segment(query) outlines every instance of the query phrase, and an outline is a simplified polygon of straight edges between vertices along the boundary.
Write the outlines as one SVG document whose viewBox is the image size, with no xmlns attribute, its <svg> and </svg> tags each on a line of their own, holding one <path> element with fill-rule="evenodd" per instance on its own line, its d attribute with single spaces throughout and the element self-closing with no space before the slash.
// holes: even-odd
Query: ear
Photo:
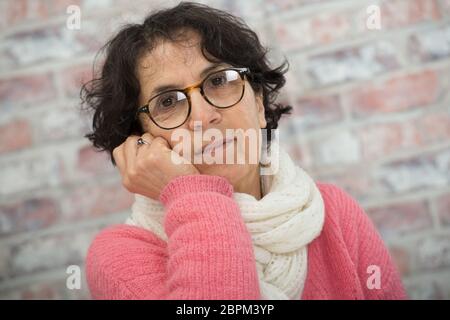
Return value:
<svg viewBox="0 0 450 320">
<path fill-rule="evenodd" d="M 255 101 L 257 109 L 258 116 L 258 120 L 260 128 L 266 128 L 267 124 L 265 117 L 265 111 L 263 101 L 262 91 L 261 93 L 255 94 Z"/>
</svg>

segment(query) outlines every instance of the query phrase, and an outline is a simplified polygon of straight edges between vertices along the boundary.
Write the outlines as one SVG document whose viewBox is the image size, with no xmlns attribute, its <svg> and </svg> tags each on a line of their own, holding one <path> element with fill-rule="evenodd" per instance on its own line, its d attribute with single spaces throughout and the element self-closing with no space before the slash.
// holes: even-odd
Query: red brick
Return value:
<svg viewBox="0 0 450 320">
<path fill-rule="evenodd" d="M 59 214 L 59 208 L 52 198 L 32 198 L 17 202 L 8 204 L 2 204 L 0 207 L 0 215 L 3 226 L 0 231 L 0 234 L 9 234 L 29 231 L 33 231 L 46 228 L 53 224 L 57 221 Z"/>
<path fill-rule="evenodd" d="M 3 283 L 8 277 L 9 268 L 10 254 L 11 254 L 9 246 L 6 245 L 3 241 L 1 245 L 0 243 L 0 282 Z"/>
<path fill-rule="evenodd" d="M 438 99 L 440 93 L 439 80 L 438 76 L 435 71 L 428 70 L 419 73 L 411 74 L 404 76 L 397 76 L 381 83 L 376 83 L 360 87 L 351 92 L 348 97 L 344 96 L 351 109 L 354 116 L 361 117 L 382 113 L 396 112 L 419 107 L 425 107 Z"/>
<path fill-rule="evenodd" d="M 336 51 L 328 52 L 310 56 L 306 63 L 307 72 L 311 79 L 313 87 L 317 87 L 364 79 L 369 79 L 375 76 L 398 68 L 400 64 L 397 56 L 399 52 L 394 43 L 387 41 L 380 41 L 363 44 L 359 46 L 343 48 Z"/>
<path fill-rule="evenodd" d="M 437 275 L 433 277 L 431 273 L 420 279 L 406 285 L 406 289 L 408 293 L 408 297 L 413 300 L 450 300 L 450 293 L 449 282 L 442 278 L 442 276 Z"/>
<path fill-rule="evenodd" d="M 408 202 L 389 205 L 375 207 L 365 210 L 375 224 L 378 230 L 385 239 L 393 236 L 411 233 L 424 230 L 432 227 L 432 222 L 428 207 L 425 201 L 410 201 Z"/>
<path fill-rule="evenodd" d="M 0 8 L 0 16 L 1 18 L 0 29 L 5 29 L 12 26 L 30 22 L 43 21 L 56 16 L 67 16 L 66 9 L 69 5 L 80 5 L 81 0 L 60 0 L 56 1 L 50 0 L 41 0 L 37 1 L 33 0 L 17 0 L 13 1 L 2 1 Z"/>
<path fill-rule="evenodd" d="M 399 271 L 402 276 L 408 275 L 410 271 L 411 256 L 408 250 L 399 246 L 392 245 L 390 246 L 389 247 L 389 252 L 393 259 Z"/>
<path fill-rule="evenodd" d="M 450 168 L 450 149 L 443 149 L 431 153 L 421 154 L 407 158 L 386 163 L 374 169 L 372 173 L 374 181 L 379 192 L 390 195 L 421 190 L 431 191 L 434 187 L 437 190 L 448 185 L 449 181 L 449 177 L 448 173 Z"/>
<path fill-rule="evenodd" d="M 450 267 L 450 234 L 442 234 L 430 235 L 422 239 L 417 241 L 415 245 L 416 262 L 416 266 L 417 270 L 439 270 L 446 267 Z"/>
<path fill-rule="evenodd" d="M 240 16 L 246 20 L 248 16 L 252 18 L 256 21 L 264 21 L 266 14 L 266 6 L 261 5 L 261 2 L 255 1 L 236 1 L 234 2 L 217 2 L 213 4 L 215 8 L 219 9 L 223 9 L 230 13 L 234 15 Z M 252 27 L 255 32 L 260 33 L 257 26 L 253 25 Z M 259 38 L 266 44 L 265 39 Z"/>
<path fill-rule="evenodd" d="M 109 154 L 97 150 L 93 147 L 89 145 L 81 148 L 78 153 L 77 169 L 86 174 L 90 176 L 97 176 L 108 173 L 116 172 L 111 162 Z"/>
<path fill-rule="evenodd" d="M 62 279 L 61 281 L 48 283 L 43 281 L 25 288 L 17 290 L 16 294 L 18 294 L 21 300 L 49 300 L 47 299 L 56 300 L 83 300 L 90 299 L 89 291 L 86 284 L 82 283 L 80 289 L 69 290 L 66 286 L 66 279 Z"/>
<path fill-rule="evenodd" d="M 450 16 L 450 0 L 440 0 L 441 2 L 441 6 L 443 14 L 444 13 L 448 16 Z"/>
<path fill-rule="evenodd" d="M 0 4 L 0 30 L 4 29 L 9 26 L 16 24 L 26 19 L 27 13 L 27 0 L 19 0 L 15 1 L 2 1 Z"/>
<path fill-rule="evenodd" d="M 10 269 L 9 274 L 14 277 L 50 270 L 65 269 L 70 265 L 83 265 L 88 248 L 99 228 L 100 227 L 86 229 L 74 230 L 65 233 L 49 234 L 30 238 L 11 245 L 11 257 L 9 265 Z"/>
<path fill-rule="evenodd" d="M 52 76 L 49 74 L 33 74 L 35 75 L 22 76 L 14 78 L 4 79 L 0 79 L 0 101 L 2 101 L 2 108 L 11 109 L 19 104 L 23 104 L 25 103 L 33 106 L 42 102 L 56 98 L 56 90 L 53 83 Z"/>
<path fill-rule="evenodd" d="M 0 196 L 7 196 L 21 192 L 30 192 L 37 189 L 60 186 L 65 179 L 66 175 L 66 165 L 63 159 L 63 151 L 59 148 L 58 150 L 33 153 L 28 153 L 22 157 L 10 160 L 2 163 L 2 182 L 0 185 Z"/>
<path fill-rule="evenodd" d="M 318 42 L 322 44 L 326 44 L 343 37 L 349 34 L 352 27 L 351 23 L 348 18 L 345 12 L 339 13 L 323 13 L 320 15 L 316 16 L 311 19 L 311 31 L 313 32 L 314 38 L 318 40 Z"/>
<path fill-rule="evenodd" d="M 434 22 L 440 19 L 441 14 L 435 0 L 383 0 L 379 6 L 380 12 L 381 31 L 386 30 L 391 30 L 405 27 L 409 27 L 413 25 L 430 22 Z M 357 28 L 359 32 L 372 32 L 374 31 L 367 28 L 368 15 L 367 10 L 367 4 L 360 12 L 357 18 Z"/>
<path fill-rule="evenodd" d="M 31 146 L 32 141 L 31 134 L 31 129 L 29 124 L 26 120 L 20 119 L 5 124 L 0 127 L 0 153 L 8 152 Z"/>
<path fill-rule="evenodd" d="M 113 22 L 111 18 L 100 17 L 96 20 L 83 20 L 81 30 L 72 30 L 68 29 L 65 23 L 48 27 L 41 27 L 38 29 L 28 29 L 8 35 L 2 40 L 6 44 L 0 48 L 0 58 L 2 62 L 2 68 L 5 70 L 11 70 L 30 66 L 43 63 L 50 63 L 56 61 L 64 61 L 84 55 L 92 54 L 96 53 L 112 34 Z"/>
<path fill-rule="evenodd" d="M 441 224 L 442 224 L 446 226 L 450 225 L 450 193 L 446 193 L 444 194 L 439 196 L 435 201 L 435 203 L 439 217 Z"/>
<path fill-rule="evenodd" d="M 392 154 L 398 153 L 408 149 L 413 149 L 421 146 L 421 135 L 411 121 L 403 123 L 388 123 L 374 124 L 362 127 L 357 130 L 357 135 L 360 137 L 363 157 L 369 161 L 374 160 L 388 156 Z"/>
<path fill-rule="evenodd" d="M 71 192 L 63 202 L 63 213 L 65 220 L 72 221 L 80 220 L 88 218 L 93 218 L 104 215 L 120 212 L 130 208 L 134 200 L 134 195 L 127 191 L 119 181 L 118 183 L 111 185 L 104 185 L 98 184 L 90 186 L 83 185 L 83 186 Z"/>
<path fill-rule="evenodd" d="M 283 144 L 281 145 L 288 153 L 292 158 L 295 163 L 306 170 L 310 170 L 312 166 L 312 155 L 310 150 L 309 150 L 308 146 L 299 141 L 293 141 L 284 145 Z"/>
<path fill-rule="evenodd" d="M 336 95 L 330 96 L 323 95 L 321 96 L 313 96 L 303 97 L 297 101 L 293 106 L 293 112 L 289 119 L 295 127 L 295 130 L 303 130 L 310 129 L 342 121 L 343 115 L 339 99 Z"/>
<path fill-rule="evenodd" d="M 86 283 L 83 278 L 80 289 L 70 290 L 66 287 L 66 275 L 65 273 L 61 279 L 61 275 L 65 270 L 59 270 L 53 273 L 56 280 L 50 279 L 42 279 L 31 281 L 24 285 L 7 289 L 6 291 L 0 292 L 0 299 L 11 300 L 73 300 L 81 300 L 90 299 L 90 294 Z"/>
<path fill-rule="evenodd" d="M 43 19 L 47 19 L 56 16 L 61 16 L 68 17 L 67 11 L 67 7 L 71 5 L 75 5 L 79 6 L 82 4 L 82 0 L 60 0 L 56 1 L 48 0 L 40 1 L 39 0 L 39 4 L 35 4 L 32 0 L 29 6 L 29 11 L 31 18 L 36 19 L 42 20 Z"/>
<path fill-rule="evenodd" d="M 298 17 L 291 17 L 275 23 L 275 32 L 278 42 L 284 50 L 301 49 L 310 46 L 314 46 L 326 44 L 340 39 L 347 38 L 358 35 L 365 32 L 372 32 L 367 27 L 367 5 L 359 6 L 354 6 L 345 10 L 333 11 L 330 9 L 317 13 L 319 14 L 301 15 Z M 381 22 L 381 28 L 388 30 L 426 22 L 439 20 L 440 16 L 439 11 L 435 0 L 391 0 L 383 2 L 380 8 Z M 279 6 L 283 8 L 295 6 L 294 4 L 282 2 Z M 353 22 L 356 21 L 356 29 Z M 274 1 L 275 4 L 280 1 Z"/>
<path fill-rule="evenodd" d="M 63 88 L 66 95 L 70 97 L 78 97 L 80 93 L 81 85 L 93 78 L 92 73 L 92 65 L 78 65 L 76 66 L 72 66 L 69 68 L 60 71 L 59 77 L 62 79 Z"/>
<path fill-rule="evenodd" d="M 434 21 L 440 18 L 439 8 L 435 0 L 389 0 L 383 2 L 380 8 L 381 10 L 382 27 L 390 29 L 396 27 L 403 27 L 419 23 L 419 22 Z"/>
<path fill-rule="evenodd" d="M 444 111 L 440 111 L 426 114 L 415 121 L 415 126 L 420 135 L 421 142 L 425 145 L 426 144 L 438 142 L 441 143 L 450 140 L 450 112 L 445 110 Z"/>
<path fill-rule="evenodd" d="M 317 181 L 325 183 L 330 183 L 335 185 L 344 190 L 354 197 L 359 201 L 363 201 L 370 197 L 373 188 L 371 180 L 368 174 L 367 167 L 359 165 L 354 165 L 339 171 L 335 173 L 323 173 L 319 172 L 316 176 L 317 177 Z"/>
<path fill-rule="evenodd" d="M 286 50 L 302 49 L 306 47 L 327 44 L 343 38 L 351 33 L 352 29 L 350 15 L 348 12 L 341 11 L 339 12 L 326 12 L 306 17 L 295 17 L 288 20 L 282 20 L 276 23 L 274 27 L 277 41 L 282 48 Z"/>
<path fill-rule="evenodd" d="M 21 293 L 21 299 L 27 300 L 36 299 L 48 300 L 57 298 L 57 295 L 54 289 L 56 289 L 46 285 L 40 285 L 40 286 L 27 289 L 22 292 Z"/>
<path fill-rule="evenodd" d="M 295 7 L 299 7 L 320 2 L 322 0 L 266 0 L 265 2 L 269 11 L 278 11 L 291 10 L 295 8 Z M 333 1 L 337 1 L 335 0 L 328 0 L 328 2 Z"/>
<path fill-rule="evenodd" d="M 74 102 L 73 104 L 69 104 L 66 106 L 56 107 L 49 110 L 45 110 L 37 115 L 33 119 L 33 124 L 35 136 L 40 138 L 35 143 L 57 141 L 76 137 L 79 138 L 91 130 L 89 126 L 91 119 L 87 119 L 86 115 L 82 115 L 78 103 Z"/>
</svg>

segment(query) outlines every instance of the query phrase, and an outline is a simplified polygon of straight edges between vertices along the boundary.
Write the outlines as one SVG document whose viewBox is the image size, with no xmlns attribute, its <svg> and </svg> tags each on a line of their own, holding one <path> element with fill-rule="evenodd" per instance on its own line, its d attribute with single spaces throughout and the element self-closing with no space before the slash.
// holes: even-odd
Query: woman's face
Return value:
<svg viewBox="0 0 450 320">
<path fill-rule="evenodd" d="M 243 129 L 245 133 L 253 131 L 258 138 L 261 128 L 266 128 L 266 123 L 261 95 L 254 92 L 250 84 L 245 80 L 245 91 L 241 100 L 235 105 L 229 108 L 223 109 L 216 108 L 208 103 L 201 94 L 199 89 L 190 91 L 191 109 L 190 115 L 186 122 L 178 128 L 169 130 L 162 129 L 152 122 L 146 114 L 140 114 L 140 120 L 145 131 L 153 135 L 165 138 L 173 149 L 181 141 L 173 135 L 178 130 L 184 130 L 190 134 L 189 144 L 190 156 L 179 153 L 192 162 L 202 174 L 217 175 L 227 178 L 233 185 L 238 184 L 239 180 L 254 174 L 259 167 L 259 150 L 261 141 L 257 139 L 256 144 L 250 143 L 246 137 L 244 144 L 233 141 L 231 145 L 227 145 L 226 148 L 234 148 L 234 159 L 226 159 L 225 145 L 222 149 L 223 163 L 194 163 L 194 155 L 198 148 L 207 145 L 214 139 L 203 137 L 200 143 L 194 143 L 194 130 L 198 138 L 200 130 L 203 134 L 210 129 L 215 129 L 221 132 L 223 138 L 226 137 L 227 129 Z M 212 72 L 231 66 L 223 63 L 218 65 L 204 75 L 203 71 L 217 64 L 207 60 L 201 52 L 199 36 L 194 33 L 187 33 L 186 41 L 178 42 L 161 41 L 153 50 L 142 57 L 138 64 L 137 75 L 140 83 L 141 93 L 139 98 L 140 106 L 147 104 L 148 100 L 154 96 L 156 87 L 170 85 L 177 89 L 182 89 L 192 85 L 197 84 Z M 245 155 L 245 164 L 237 163 L 237 155 L 238 151 Z M 257 161 L 249 161 L 249 152 L 256 152 L 251 156 L 257 155 Z M 209 152 L 214 155 L 217 149 Z"/>
</svg>

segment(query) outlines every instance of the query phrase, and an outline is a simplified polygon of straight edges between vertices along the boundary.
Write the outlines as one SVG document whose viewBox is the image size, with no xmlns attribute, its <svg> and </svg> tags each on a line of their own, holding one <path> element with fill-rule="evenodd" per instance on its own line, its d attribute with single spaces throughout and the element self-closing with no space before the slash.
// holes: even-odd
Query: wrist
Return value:
<svg viewBox="0 0 450 320">
<path fill-rule="evenodd" d="M 184 175 L 173 178 L 161 191 L 159 199 L 162 203 L 167 206 L 177 198 L 190 193 L 207 192 L 216 192 L 232 198 L 233 188 L 226 178 L 214 175 L 192 174 L 190 175 Z"/>
</svg>

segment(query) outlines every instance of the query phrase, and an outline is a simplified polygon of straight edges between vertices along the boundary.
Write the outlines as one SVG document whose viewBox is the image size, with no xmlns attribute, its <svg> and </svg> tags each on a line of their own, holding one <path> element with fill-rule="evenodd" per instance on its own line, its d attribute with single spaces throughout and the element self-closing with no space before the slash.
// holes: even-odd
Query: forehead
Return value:
<svg viewBox="0 0 450 320">
<path fill-rule="evenodd" d="M 203 55 L 201 49 L 201 38 L 196 34 L 191 32 L 185 34 L 180 40 L 175 42 L 168 40 L 158 40 L 154 48 L 149 52 L 143 55 L 139 60 L 137 66 L 137 75 L 142 85 L 148 85 L 155 81 L 160 82 L 166 80 L 181 80 L 180 75 L 194 78 L 202 68 L 211 63 Z"/>
</svg>

